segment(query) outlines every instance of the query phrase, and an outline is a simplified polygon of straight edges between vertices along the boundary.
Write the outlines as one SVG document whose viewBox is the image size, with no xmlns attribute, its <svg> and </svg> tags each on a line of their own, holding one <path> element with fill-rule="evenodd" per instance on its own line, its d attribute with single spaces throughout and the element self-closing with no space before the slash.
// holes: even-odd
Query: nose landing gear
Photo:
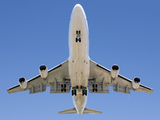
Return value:
<svg viewBox="0 0 160 120">
<path fill-rule="evenodd" d="M 76 41 L 77 43 L 78 41 L 81 42 L 81 36 L 80 38 L 81 32 L 82 31 L 76 31 L 76 36 L 77 34 Z"/>
</svg>

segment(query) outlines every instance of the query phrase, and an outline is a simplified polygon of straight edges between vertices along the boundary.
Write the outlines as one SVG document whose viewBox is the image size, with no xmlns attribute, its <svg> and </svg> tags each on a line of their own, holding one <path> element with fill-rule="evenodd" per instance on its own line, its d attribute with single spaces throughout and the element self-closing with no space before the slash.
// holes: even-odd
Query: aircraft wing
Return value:
<svg viewBox="0 0 160 120">
<path fill-rule="evenodd" d="M 12 93 L 17 92 L 29 90 L 30 91 L 29 93 L 31 94 L 40 92 L 44 92 L 45 91 L 47 86 L 50 86 L 50 93 L 69 93 L 70 91 L 70 81 L 68 67 L 68 60 L 64 62 L 53 68 L 48 71 L 48 77 L 45 79 L 44 79 L 39 75 L 27 81 L 27 88 L 25 90 L 20 87 L 20 85 L 17 85 L 13 87 L 8 89 L 8 93 Z M 63 89 L 64 87 L 62 86 L 66 85 L 65 90 Z"/>
<path fill-rule="evenodd" d="M 125 93 L 130 94 L 130 90 L 144 92 L 148 93 L 152 93 L 153 89 L 150 88 L 140 84 L 139 88 L 135 90 L 135 89 L 132 88 L 132 82 L 131 80 L 127 78 L 122 76 L 123 75 L 118 75 L 118 76 L 114 81 L 111 77 L 111 73 L 109 72 L 112 72 L 108 69 L 90 60 L 90 75 L 88 83 L 89 88 L 89 92 L 92 93 L 109 93 L 109 86 L 112 86 L 114 91 L 117 92 Z M 93 90 L 96 84 L 97 84 L 97 91 Z"/>
</svg>

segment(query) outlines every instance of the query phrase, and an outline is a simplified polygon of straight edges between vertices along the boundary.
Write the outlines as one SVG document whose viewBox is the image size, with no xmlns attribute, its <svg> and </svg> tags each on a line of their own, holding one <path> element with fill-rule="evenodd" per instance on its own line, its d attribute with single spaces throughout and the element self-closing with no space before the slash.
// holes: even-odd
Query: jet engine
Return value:
<svg viewBox="0 0 160 120">
<path fill-rule="evenodd" d="M 41 65 L 39 68 L 39 70 L 41 77 L 45 79 L 46 77 L 47 79 L 48 74 L 48 70 L 46 66 L 47 65 Z"/>
<path fill-rule="evenodd" d="M 22 89 L 26 89 L 27 87 L 27 83 L 24 77 L 20 77 L 22 78 L 19 78 L 19 82 L 20 86 Z"/>
<path fill-rule="evenodd" d="M 139 88 L 140 82 L 140 78 L 136 77 L 135 77 L 132 83 L 133 90 L 134 88 L 135 90 Z"/>
<path fill-rule="evenodd" d="M 119 66 L 117 65 L 113 65 L 111 69 L 111 77 L 114 79 L 116 79 L 119 73 Z"/>
</svg>

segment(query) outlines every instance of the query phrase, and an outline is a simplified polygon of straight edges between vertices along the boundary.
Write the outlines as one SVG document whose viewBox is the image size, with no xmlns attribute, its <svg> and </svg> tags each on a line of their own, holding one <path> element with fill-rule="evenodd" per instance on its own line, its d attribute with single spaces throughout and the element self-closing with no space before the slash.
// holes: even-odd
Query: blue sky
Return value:
<svg viewBox="0 0 160 120">
<path fill-rule="evenodd" d="M 15 119 L 18 120 L 43 120 L 64 119 L 90 119 L 94 120 L 101 119 L 118 120 L 116 119 L 131 120 L 139 119 L 152 120 L 150 119 L 158 120 L 160 111 L 160 88 L 159 90 L 160 80 L 159 76 L 160 74 L 160 18 L 160 2 L 155 0 L 137 0 L 131 1 L 125 0 L 121 1 L 117 0 L 94 1 L 78 0 L 60 0 L 54 1 L 30 0 L 26 1 L 18 0 L 10 1 L 6 0 L 4 1 L 0 1 L 0 59 L 1 67 L 0 72 L 1 76 L 0 93 L 1 98 L 0 107 L 0 119 L 7 120 Z M 38 68 L 40 64 L 45 64 L 49 69 L 68 59 L 69 54 L 68 45 L 68 40 L 69 20 L 73 6 L 78 3 L 81 4 L 85 10 L 88 21 L 89 28 L 90 50 L 89 54 L 91 59 L 105 67 L 110 69 L 113 64 L 118 64 L 120 67 L 120 74 L 128 78 L 132 79 L 137 76 L 141 78 L 141 83 L 154 89 L 152 94 L 131 91 L 131 95 L 113 92 L 113 87 L 110 88 L 110 94 L 88 94 L 88 100 L 87 107 L 90 108 L 102 111 L 102 114 L 94 115 L 82 115 L 80 118 L 79 115 L 64 115 L 58 114 L 58 111 L 73 108 L 71 93 L 67 94 L 49 94 L 49 88 L 43 93 L 34 94 L 30 95 L 28 91 L 12 94 L 8 94 L 6 90 L 11 87 L 18 84 L 19 77 L 24 76 L 27 80 L 39 74 Z"/>
</svg>

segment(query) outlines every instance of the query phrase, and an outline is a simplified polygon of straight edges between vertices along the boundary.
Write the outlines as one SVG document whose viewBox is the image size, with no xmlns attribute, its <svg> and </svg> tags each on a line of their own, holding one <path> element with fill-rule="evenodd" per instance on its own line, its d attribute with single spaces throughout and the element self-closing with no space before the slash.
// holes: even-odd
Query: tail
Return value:
<svg viewBox="0 0 160 120">
<path fill-rule="evenodd" d="M 103 112 L 95 110 L 87 108 L 85 108 L 83 112 L 83 114 L 101 114 Z M 60 111 L 59 114 L 78 114 L 75 108 L 70 108 L 72 109 L 63 110 L 65 111 Z"/>
</svg>

